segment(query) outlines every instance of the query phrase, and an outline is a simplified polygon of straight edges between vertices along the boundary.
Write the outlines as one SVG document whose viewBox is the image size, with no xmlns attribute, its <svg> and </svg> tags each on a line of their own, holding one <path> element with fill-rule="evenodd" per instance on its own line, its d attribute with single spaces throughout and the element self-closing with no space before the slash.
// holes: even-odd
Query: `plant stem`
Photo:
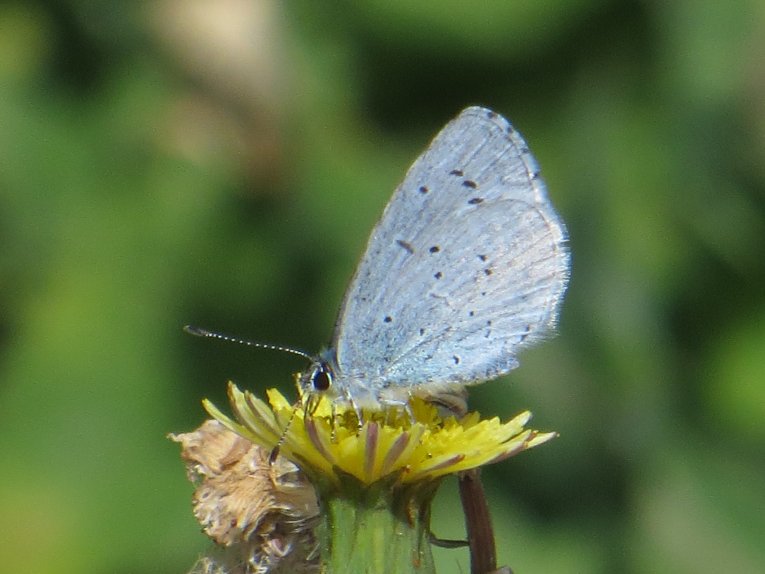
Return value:
<svg viewBox="0 0 765 574">
<path fill-rule="evenodd" d="M 323 521 L 321 529 L 323 574 L 436 574 L 429 540 L 430 524 L 430 506 L 436 490 L 435 483 L 424 486 L 420 483 L 416 489 L 391 488 L 386 484 L 367 486 L 355 485 L 349 489 L 345 484 L 341 494 L 332 493 L 322 499 L 322 513 Z"/>
</svg>

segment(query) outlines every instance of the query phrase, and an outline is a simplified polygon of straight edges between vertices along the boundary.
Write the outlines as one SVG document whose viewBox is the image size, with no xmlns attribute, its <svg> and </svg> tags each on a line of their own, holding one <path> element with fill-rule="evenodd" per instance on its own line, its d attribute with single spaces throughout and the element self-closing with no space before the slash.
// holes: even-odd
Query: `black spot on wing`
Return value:
<svg viewBox="0 0 765 574">
<path fill-rule="evenodd" d="M 462 170 L 458 169 L 454 169 L 449 172 L 449 175 L 452 175 L 460 177 L 464 176 L 464 172 Z"/>
<path fill-rule="evenodd" d="M 413 254 L 414 250 L 412 246 L 409 242 L 402 240 L 396 240 L 396 243 L 401 247 L 407 251 L 408 253 Z"/>
</svg>

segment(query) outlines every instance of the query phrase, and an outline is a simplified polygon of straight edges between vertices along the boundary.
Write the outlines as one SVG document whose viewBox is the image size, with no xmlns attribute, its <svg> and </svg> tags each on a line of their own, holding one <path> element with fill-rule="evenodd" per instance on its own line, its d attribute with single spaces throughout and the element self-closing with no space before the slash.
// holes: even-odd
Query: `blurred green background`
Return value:
<svg viewBox="0 0 765 574">
<path fill-rule="evenodd" d="M 314 352 L 327 343 L 340 299 L 373 224 L 409 165 L 441 126 L 468 104 L 484 104 L 507 116 L 529 141 L 572 238 L 573 274 L 557 338 L 525 354 L 511 376 L 475 389 L 473 407 L 504 418 L 531 408 L 536 428 L 561 432 L 557 441 L 485 470 L 501 560 L 520 573 L 752 573 L 765 571 L 765 27 L 765 3 L 753 1 L 640 2 L 537 0 L 484 2 L 372 0 L 364 2 L 164 0 L 149 3 L 42 1 L 0 3 L 0 571 L 11 573 L 184 573 L 208 546 L 190 512 L 191 485 L 167 432 L 191 430 L 203 420 L 202 397 L 223 404 L 227 379 L 254 390 L 278 385 L 288 390 L 303 362 L 293 357 L 200 340 L 181 333 L 185 323 Z M 464 536 L 454 483 L 446 483 L 435 508 L 434 531 L 443 538 Z M 437 550 L 440 573 L 468 572 L 464 550 Z"/>
</svg>

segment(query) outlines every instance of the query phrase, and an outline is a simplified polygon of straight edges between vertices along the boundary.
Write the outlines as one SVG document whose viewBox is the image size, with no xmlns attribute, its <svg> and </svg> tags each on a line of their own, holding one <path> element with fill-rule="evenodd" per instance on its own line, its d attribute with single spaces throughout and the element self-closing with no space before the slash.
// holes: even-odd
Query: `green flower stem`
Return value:
<svg viewBox="0 0 765 574">
<path fill-rule="evenodd" d="M 438 483 L 419 484 L 415 487 L 390 489 L 390 483 L 364 486 L 347 476 L 343 483 L 341 492 L 335 490 L 322 497 L 322 524 L 320 530 L 323 574 L 436 574 L 429 540 L 431 503 Z"/>
</svg>

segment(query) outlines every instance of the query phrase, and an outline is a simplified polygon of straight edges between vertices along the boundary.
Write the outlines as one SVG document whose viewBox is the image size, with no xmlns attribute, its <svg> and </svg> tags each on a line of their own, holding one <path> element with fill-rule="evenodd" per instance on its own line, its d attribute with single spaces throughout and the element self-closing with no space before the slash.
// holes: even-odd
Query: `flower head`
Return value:
<svg viewBox="0 0 765 574">
<path fill-rule="evenodd" d="M 434 480 L 447 475 L 499 461 L 550 440 L 556 433 L 544 433 L 524 428 L 532 416 L 527 410 L 504 424 L 497 418 L 481 420 L 479 414 L 474 412 L 458 419 L 454 417 L 441 418 L 435 406 L 413 396 L 408 410 L 387 406 L 379 410 L 363 410 L 361 426 L 353 407 L 341 405 L 332 405 L 328 399 L 314 395 L 301 398 L 301 406 L 292 406 L 278 390 L 268 390 L 268 404 L 247 391 L 243 392 L 230 382 L 229 395 L 234 417 L 227 416 L 207 400 L 203 403 L 208 412 L 230 430 L 266 449 L 278 447 L 281 454 L 291 460 L 312 477 L 338 484 L 349 474 L 363 484 L 370 485 L 382 479 L 390 479 L 394 486 Z"/>
<path fill-rule="evenodd" d="M 314 531 L 319 518 L 319 509 L 314 488 L 294 464 L 283 457 L 270 461 L 270 452 L 230 431 L 217 421 L 209 420 L 193 432 L 169 435 L 171 439 L 182 444 L 182 456 L 186 463 L 189 477 L 196 486 L 193 502 L 195 515 L 207 534 L 223 550 L 201 558 L 192 570 L 192 574 L 232 574 L 257 572 L 306 574 L 318 571 L 318 544 Z"/>
</svg>

